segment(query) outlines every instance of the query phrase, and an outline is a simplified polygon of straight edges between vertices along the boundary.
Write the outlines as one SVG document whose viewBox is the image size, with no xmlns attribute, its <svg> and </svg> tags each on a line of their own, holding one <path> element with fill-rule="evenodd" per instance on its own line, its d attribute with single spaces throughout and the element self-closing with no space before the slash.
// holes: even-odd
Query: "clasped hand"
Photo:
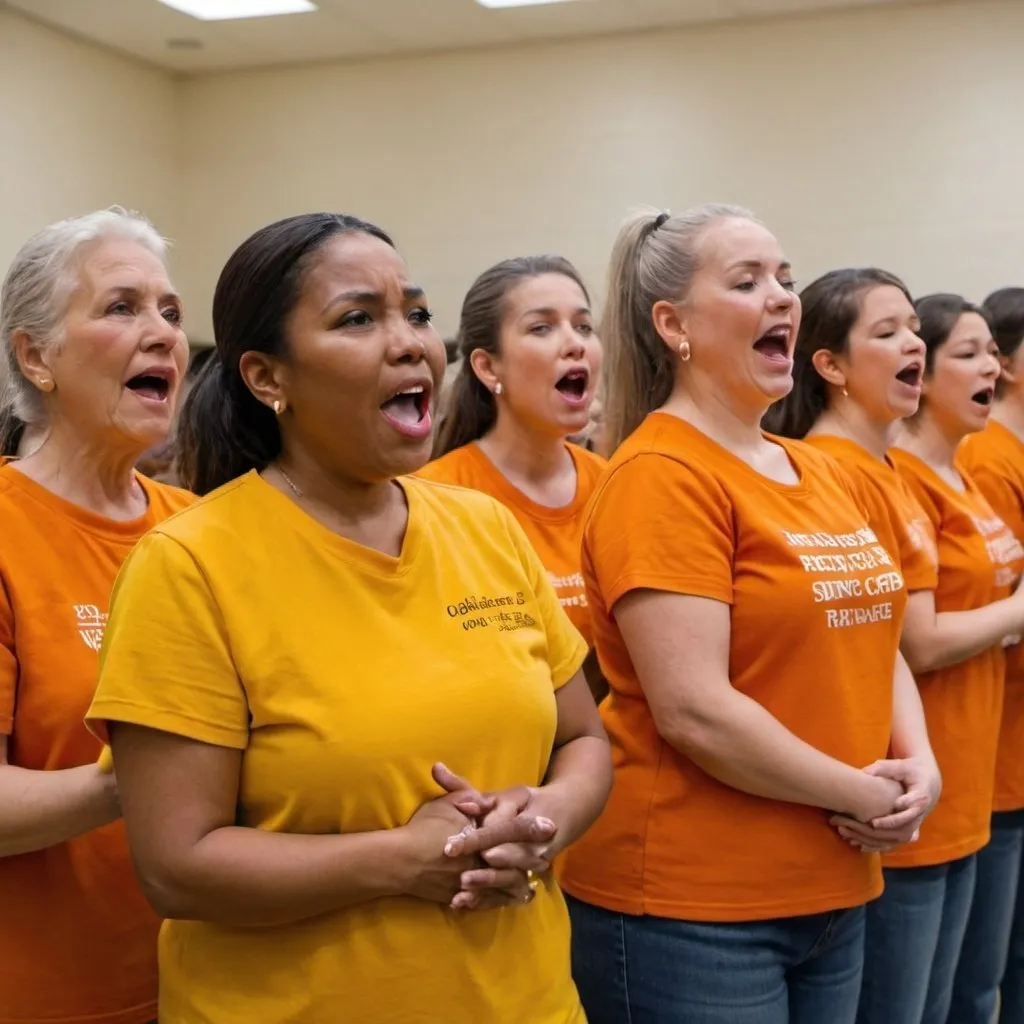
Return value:
<svg viewBox="0 0 1024 1024">
<path fill-rule="evenodd" d="M 917 841 L 922 822 L 935 806 L 941 792 L 941 779 L 935 765 L 916 758 L 878 760 L 864 769 L 865 773 L 880 779 L 892 780 L 902 788 L 902 793 L 897 796 L 889 812 L 863 822 L 845 815 L 835 815 L 829 819 L 843 839 L 864 852 L 889 852 L 902 845 Z"/>
<path fill-rule="evenodd" d="M 447 794 L 423 806 L 410 822 L 408 827 L 424 831 L 424 839 L 431 847 L 411 893 L 460 910 L 481 910 L 531 902 L 541 881 L 536 877 L 549 871 L 557 830 L 554 821 L 529 811 L 535 793 L 527 785 L 492 793 L 483 793 L 439 763 L 431 774 Z"/>
</svg>

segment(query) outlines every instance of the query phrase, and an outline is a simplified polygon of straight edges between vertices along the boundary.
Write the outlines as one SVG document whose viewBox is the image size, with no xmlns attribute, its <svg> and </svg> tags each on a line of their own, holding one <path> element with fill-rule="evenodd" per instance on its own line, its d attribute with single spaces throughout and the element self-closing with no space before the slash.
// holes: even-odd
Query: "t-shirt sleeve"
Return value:
<svg viewBox="0 0 1024 1024">
<path fill-rule="evenodd" d="M 106 742 L 106 722 L 114 721 L 145 726 L 218 746 L 244 749 L 248 744 L 249 713 L 244 691 L 232 658 L 225 625 L 207 580 L 192 555 L 174 539 L 157 532 L 145 536 L 127 560 L 115 585 L 100 661 L 100 675 L 97 691 L 87 717 L 88 726 Z"/>
<path fill-rule="evenodd" d="M 592 507 L 584 538 L 585 554 L 606 608 L 611 611 L 618 600 L 635 589 L 651 589 L 713 599 L 732 605 L 734 596 L 733 567 L 735 532 L 731 501 L 713 477 L 665 456 L 645 453 L 614 469 Z"/>
<path fill-rule="evenodd" d="M 1021 529 L 1023 512 L 1021 497 L 1014 488 L 1007 473 L 1002 472 L 1000 466 L 980 463 L 969 468 L 969 476 L 992 507 L 997 516 L 1021 539 Z"/>
<path fill-rule="evenodd" d="M 10 735 L 13 729 L 13 724 L 19 672 L 15 648 L 13 611 L 3 579 L 0 576 L 0 735 Z"/>
<path fill-rule="evenodd" d="M 521 526 L 507 509 L 495 502 L 494 506 L 504 521 L 510 537 L 524 569 L 535 598 L 547 641 L 548 660 L 555 690 L 568 683 L 582 667 L 589 650 L 587 642 L 573 624 L 562 607 L 550 578 Z"/>
</svg>

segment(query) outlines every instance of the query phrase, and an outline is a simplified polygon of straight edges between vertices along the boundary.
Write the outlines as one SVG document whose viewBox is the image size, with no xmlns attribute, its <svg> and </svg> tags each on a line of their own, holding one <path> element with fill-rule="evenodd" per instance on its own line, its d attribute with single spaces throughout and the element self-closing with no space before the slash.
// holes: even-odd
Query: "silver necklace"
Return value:
<svg viewBox="0 0 1024 1024">
<path fill-rule="evenodd" d="M 303 493 L 295 484 L 284 470 L 279 463 L 275 463 L 275 467 L 277 471 L 281 476 L 297 498 L 303 498 Z"/>
</svg>

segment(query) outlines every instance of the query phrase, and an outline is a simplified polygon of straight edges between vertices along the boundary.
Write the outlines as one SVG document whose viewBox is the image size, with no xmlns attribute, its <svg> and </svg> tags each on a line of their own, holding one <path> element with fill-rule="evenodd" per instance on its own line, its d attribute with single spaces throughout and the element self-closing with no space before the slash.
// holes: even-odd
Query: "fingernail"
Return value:
<svg viewBox="0 0 1024 1024">
<path fill-rule="evenodd" d="M 536 822 L 539 827 L 545 830 L 554 829 L 555 827 L 555 823 L 549 819 L 542 817 L 536 819 Z"/>
<path fill-rule="evenodd" d="M 450 839 L 445 846 L 444 851 L 445 855 L 451 856 L 454 852 L 455 848 L 455 839 Z"/>
</svg>

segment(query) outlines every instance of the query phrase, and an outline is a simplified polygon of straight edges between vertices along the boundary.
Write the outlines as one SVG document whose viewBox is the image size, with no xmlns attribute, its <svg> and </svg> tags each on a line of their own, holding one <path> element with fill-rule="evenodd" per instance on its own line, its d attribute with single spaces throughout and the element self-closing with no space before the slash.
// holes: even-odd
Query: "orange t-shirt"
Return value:
<svg viewBox="0 0 1024 1024">
<path fill-rule="evenodd" d="M 914 495 L 889 458 L 879 459 L 854 441 L 836 436 L 819 435 L 806 438 L 806 442 L 829 455 L 859 482 L 861 494 L 867 504 L 870 525 L 885 548 L 898 558 L 908 593 L 920 590 L 934 590 L 937 584 L 937 551 L 932 525 Z"/>
<path fill-rule="evenodd" d="M 514 487 L 474 442 L 452 451 L 424 467 L 417 475 L 427 479 L 481 491 L 498 500 L 510 510 L 523 529 L 551 579 L 562 606 L 575 626 L 593 647 L 584 581 L 581 572 L 580 553 L 585 510 L 606 466 L 605 460 L 578 445 L 566 444 L 576 466 L 577 486 L 574 500 L 566 506 L 554 508 L 539 504 Z"/>
<path fill-rule="evenodd" d="M 0 467 L 0 734 L 8 735 L 8 763 L 33 770 L 58 770 L 95 762 L 102 746 L 83 724 L 98 678 L 98 658 L 113 582 L 123 562 L 140 536 L 193 499 L 188 493 L 139 477 L 150 501 L 146 515 L 129 523 L 108 520 L 61 499 L 8 464 Z M 117 822 L 60 845 L 0 861 L 0 1024 L 141 1024 L 156 1017 L 158 919 L 145 901 L 135 880 L 122 823 Z"/>
<path fill-rule="evenodd" d="M 718 922 L 771 919 L 858 906 L 883 890 L 879 857 L 862 854 L 841 840 L 824 809 L 755 797 L 717 781 L 661 738 L 612 612 L 617 601 L 632 590 L 652 589 L 713 599 L 731 606 L 730 675 L 734 688 L 757 701 L 797 736 L 832 757 L 859 768 L 885 756 L 891 735 L 892 681 L 906 597 L 899 569 L 869 526 L 857 485 L 832 459 L 801 442 L 781 441 L 800 477 L 790 486 L 770 480 L 680 419 L 656 412 L 618 450 L 591 506 L 584 532 L 583 563 L 598 656 L 612 692 L 600 709 L 614 749 L 615 781 L 608 806 L 594 827 L 564 854 L 563 887 L 577 898 L 619 912 Z"/>
<path fill-rule="evenodd" d="M 1024 443 L 1002 424 L 991 420 L 987 428 L 966 438 L 958 453 L 961 463 L 997 514 L 1024 544 Z M 996 812 L 1024 809 L 1024 642 L 1006 649 L 1005 690 L 997 759 L 993 808 Z"/>
<path fill-rule="evenodd" d="M 964 662 L 917 676 L 930 739 L 943 777 L 943 790 L 940 800 L 922 828 L 920 840 L 885 856 L 885 867 L 903 868 L 944 864 L 978 851 L 989 841 L 997 748 L 1004 688 L 1004 652 L 997 644 Z M 1007 596 L 1024 557 L 1020 544 L 997 515 L 970 477 L 961 471 L 966 490 L 958 493 L 919 458 L 896 448 L 890 455 L 930 520 L 937 540 L 939 570 L 935 598 L 936 612 L 972 610 Z"/>
</svg>

